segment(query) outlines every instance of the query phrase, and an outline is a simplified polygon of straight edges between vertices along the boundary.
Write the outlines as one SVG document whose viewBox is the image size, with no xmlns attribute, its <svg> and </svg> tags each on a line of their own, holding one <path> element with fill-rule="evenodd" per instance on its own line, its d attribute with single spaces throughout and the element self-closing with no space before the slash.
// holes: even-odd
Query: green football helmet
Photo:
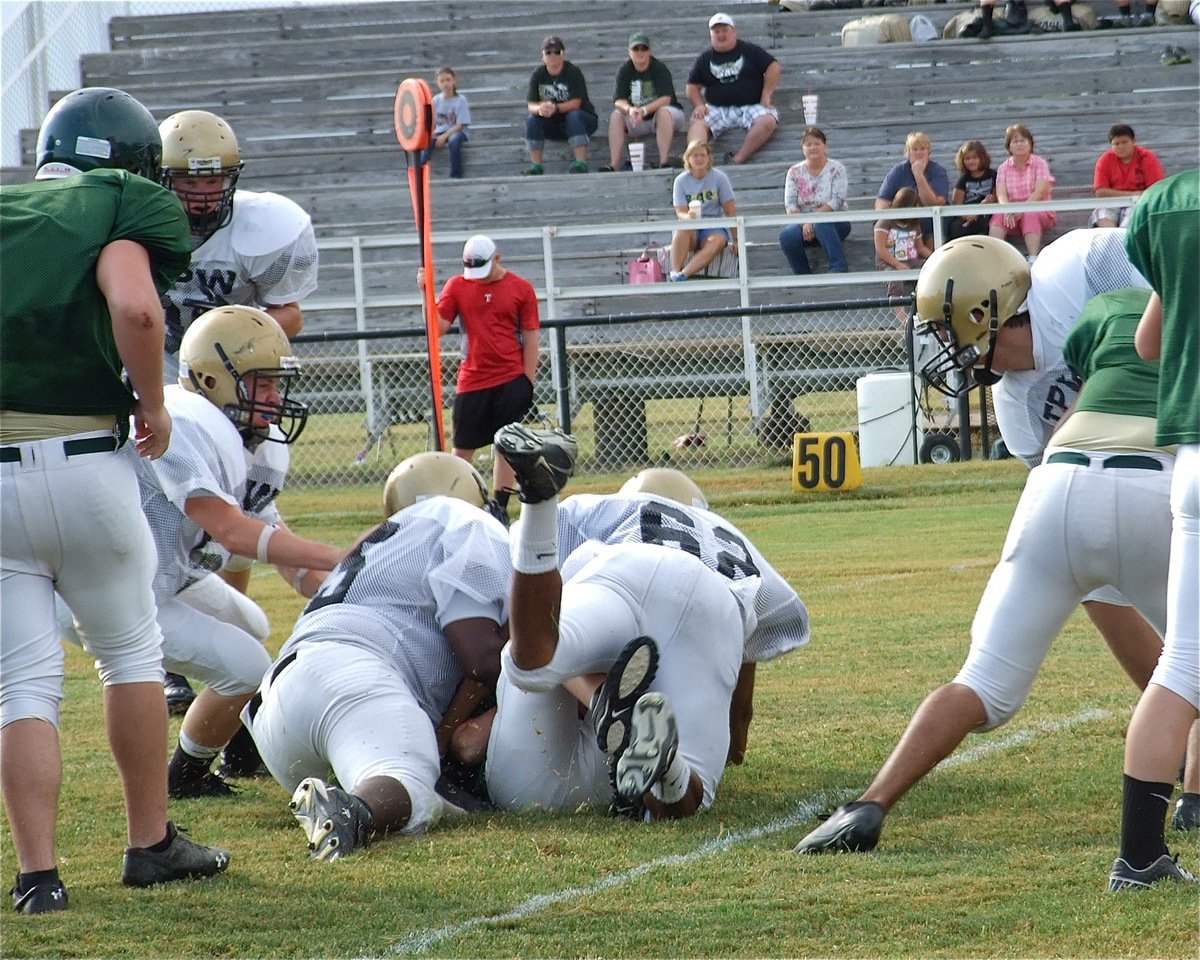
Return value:
<svg viewBox="0 0 1200 960">
<path fill-rule="evenodd" d="M 162 149 L 158 126 L 150 112 L 131 95 L 115 88 L 95 87 L 76 90 L 60 99 L 45 116 L 38 135 L 35 179 L 42 180 L 66 177 L 91 170 L 108 168 L 123 169 L 157 182 L 159 178 Z"/>
</svg>

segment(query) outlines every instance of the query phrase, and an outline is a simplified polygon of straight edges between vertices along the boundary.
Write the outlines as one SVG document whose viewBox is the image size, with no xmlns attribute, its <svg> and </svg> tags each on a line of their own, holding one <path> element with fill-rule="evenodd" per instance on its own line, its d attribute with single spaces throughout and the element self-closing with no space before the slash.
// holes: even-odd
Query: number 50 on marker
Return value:
<svg viewBox="0 0 1200 960">
<path fill-rule="evenodd" d="M 794 435 L 792 489 L 797 492 L 824 492 L 854 489 L 862 485 L 862 471 L 855 438 L 851 432 L 817 432 Z"/>
</svg>

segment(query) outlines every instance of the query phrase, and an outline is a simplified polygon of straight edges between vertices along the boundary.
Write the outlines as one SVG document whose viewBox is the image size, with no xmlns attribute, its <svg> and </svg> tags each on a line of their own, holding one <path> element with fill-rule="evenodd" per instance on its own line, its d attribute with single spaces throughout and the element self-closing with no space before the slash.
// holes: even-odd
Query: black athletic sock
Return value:
<svg viewBox="0 0 1200 960">
<path fill-rule="evenodd" d="M 1136 869 L 1143 869 L 1167 852 L 1164 836 L 1165 822 L 1173 788 L 1173 784 L 1145 782 L 1124 774 L 1123 805 L 1119 856 Z"/>
<path fill-rule="evenodd" d="M 175 835 L 175 831 L 172 823 L 168 822 L 166 834 L 163 840 L 144 849 L 157 853 L 165 852 L 172 842 Z"/>
<path fill-rule="evenodd" d="M 169 771 L 170 779 L 178 778 L 188 780 L 199 778 L 210 771 L 213 757 L 203 758 L 196 757 L 185 751 L 182 745 L 178 744 L 169 764 Z"/>
<path fill-rule="evenodd" d="M 16 887 L 19 894 L 24 894 L 38 885 L 46 883 L 55 883 L 61 885 L 61 880 L 57 868 L 52 868 L 47 870 L 18 873 Z"/>
</svg>

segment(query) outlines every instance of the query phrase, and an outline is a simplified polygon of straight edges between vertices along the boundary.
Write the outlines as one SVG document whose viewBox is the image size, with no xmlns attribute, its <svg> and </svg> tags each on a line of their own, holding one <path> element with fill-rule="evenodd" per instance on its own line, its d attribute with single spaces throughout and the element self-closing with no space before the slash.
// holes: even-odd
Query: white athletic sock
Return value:
<svg viewBox="0 0 1200 960">
<path fill-rule="evenodd" d="M 191 757 L 201 760 L 211 760 L 217 756 L 221 748 L 203 746 L 196 743 L 181 730 L 179 737 L 179 746 L 184 753 Z"/>
<path fill-rule="evenodd" d="M 669 804 L 679 802 L 684 796 L 689 786 L 692 771 L 689 764 L 677 750 L 676 754 L 663 777 L 651 790 L 652 795 Z"/>
<path fill-rule="evenodd" d="M 511 543 L 511 553 L 514 569 L 520 573 L 535 574 L 546 573 L 558 569 L 557 516 L 557 497 L 540 503 L 522 505 L 520 520 Z"/>
</svg>

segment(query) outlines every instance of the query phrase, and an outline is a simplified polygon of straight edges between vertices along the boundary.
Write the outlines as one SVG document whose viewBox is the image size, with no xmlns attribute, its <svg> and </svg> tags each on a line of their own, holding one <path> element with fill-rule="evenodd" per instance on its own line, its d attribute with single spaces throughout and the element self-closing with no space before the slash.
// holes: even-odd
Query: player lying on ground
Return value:
<svg viewBox="0 0 1200 960">
<path fill-rule="evenodd" d="M 572 809 L 582 802 L 612 803 L 617 813 L 653 819 L 690 816 L 712 804 L 731 748 L 729 709 L 750 638 L 755 637 L 765 584 L 743 539 L 705 511 L 646 496 L 617 496 L 597 524 L 609 524 L 609 542 L 578 535 L 585 521 L 570 526 L 579 543 L 559 568 L 563 522 L 556 496 L 574 470 L 575 440 L 557 431 L 531 431 L 513 423 L 496 434 L 497 448 L 513 467 L 521 487 L 522 517 L 513 534 L 514 571 L 510 644 L 505 648 L 486 771 L 490 797 L 501 808 Z M 795 593 L 775 575 L 780 599 L 792 617 L 790 640 L 775 636 L 787 650 L 807 642 L 807 614 Z"/>
<path fill-rule="evenodd" d="M 316 860 L 333 861 L 387 832 L 415 834 L 429 830 L 452 806 L 438 795 L 439 761 L 454 730 L 494 688 L 498 673 L 511 572 L 507 531 L 486 509 L 487 492 L 481 477 L 466 461 L 445 453 L 424 453 L 400 463 L 387 480 L 384 499 L 389 518 L 367 534 L 316 591 L 242 715 L 271 774 L 292 796 L 290 804 Z"/>
</svg>

